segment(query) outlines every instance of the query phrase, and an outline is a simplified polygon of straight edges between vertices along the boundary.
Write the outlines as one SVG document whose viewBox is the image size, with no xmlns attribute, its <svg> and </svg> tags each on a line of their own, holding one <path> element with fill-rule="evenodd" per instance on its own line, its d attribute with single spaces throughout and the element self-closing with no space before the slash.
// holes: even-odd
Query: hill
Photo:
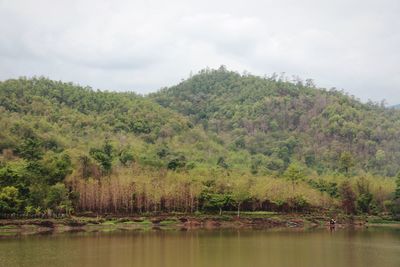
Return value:
<svg viewBox="0 0 400 267">
<path fill-rule="evenodd" d="M 332 207 L 352 212 L 368 212 L 374 208 L 380 211 L 389 209 L 383 204 L 391 201 L 395 186 L 394 179 L 379 176 L 393 176 L 398 172 L 400 112 L 371 104 L 363 104 L 339 91 L 318 89 L 310 83 L 290 82 L 275 77 L 267 78 L 238 74 L 222 68 L 216 70 L 205 70 L 181 83 L 145 97 L 130 93 L 103 92 L 69 83 L 57 82 L 42 78 L 7 80 L 0 83 L 0 215 L 16 213 L 41 214 L 50 210 L 57 213 L 83 212 L 114 213 L 168 212 L 173 211 L 187 212 L 229 209 L 296 211 Z M 350 201 L 353 206 L 347 207 L 349 200 L 343 198 L 354 195 L 360 202 Z"/>
<path fill-rule="evenodd" d="M 364 104 L 340 91 L 320 89 L 311 84 L 289 82 L 276 77 L 265 78 L 249 75 L 243 75 L 221 68 L 217 70 L 206 70 L 183 82 L 170 88 L 166 88 L 150 97 L 166 108 L 174 110 L 187 117 L 196 125 L 202 125 L 207 132 L 216 134 L 224 145 L 232 151 L 247 150 L 253 157 L 253 171 L 265 166 L 270 170 L 284 171 L 294 159 L 321 173 L 350 171 L 348 167 L 352 166 L 354 171 L 358 170 L 388 176 L 394 176 L 399 172 L 400 142 L 400 112 L 371 103 Z"/>
</svg>

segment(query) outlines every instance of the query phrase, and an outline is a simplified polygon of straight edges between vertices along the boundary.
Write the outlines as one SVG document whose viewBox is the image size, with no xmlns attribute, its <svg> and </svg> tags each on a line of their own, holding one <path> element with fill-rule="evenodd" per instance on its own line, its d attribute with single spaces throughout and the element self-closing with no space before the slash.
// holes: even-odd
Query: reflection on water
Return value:
<svg viewBox="0 0 400 267">
<path fill-rule="evenodd" d="M 140 267 L 155 266 L 171 267 L 190 266 L 227 266 L 231 267 L 240 266 L 266 266 L 270 267 L 279 266 L 313 267 L 324 266 L 328 267 L 359 266 L 400 267 L 400 233 L 399 229 L 382 228 L 370 229 L 361 230 L 343 230 L 331 231 L 324 229 L 310 231 L 283 229 L 285 230 L 223 230 L 211 231 L 199 230 L 186 232 L 172 231 L 142 232 L 82 233 L 24 237 L 14 239 L 0 239 L 0 266 L 27 266 L 32 267 L 41 266 L 136 266 Z"/>
</svg>

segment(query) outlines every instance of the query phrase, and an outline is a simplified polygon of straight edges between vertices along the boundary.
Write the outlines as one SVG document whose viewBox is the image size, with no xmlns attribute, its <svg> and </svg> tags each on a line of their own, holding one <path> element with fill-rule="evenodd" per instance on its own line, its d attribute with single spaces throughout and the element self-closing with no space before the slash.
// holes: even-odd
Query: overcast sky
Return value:
<svg viewBox="0 0 400 267">
<path fill-rule="evenodd" d="M 288 76 L 295 75 L 314 79 L 319 86 L 341 88 L 363 100 L 371 99 L 375 101 L 386 99 L 389 104 L 400 103 L 400 0 L 334 0 L 289 0 L 257 1 L 175 0 L 111 1 L 95 0 L 91 1 L 59 0 L 0 0 L 0 80 L 22 76 L 42 75 L 57 80 L 70 81 L 95 88 L 113 90 L 132 90 L 142 94 L 158 90 L 162 87 L 172 85 L 206 67 L 216 68 L 223 64 L 229 69 L 241 72 L 246 71 L 258 75 L 286 72 Z"/>
</svg>

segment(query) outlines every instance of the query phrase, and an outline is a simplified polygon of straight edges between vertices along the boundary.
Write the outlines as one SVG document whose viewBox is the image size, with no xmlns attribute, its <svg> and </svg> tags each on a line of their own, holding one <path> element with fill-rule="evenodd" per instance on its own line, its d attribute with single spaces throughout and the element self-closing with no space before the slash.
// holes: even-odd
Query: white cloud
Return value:
<svg viewBox="0 0 400 267">
<path fill-rule="evenodd" d="M 297 1 L 293 0 L 273 1 L 159 1 L 119 1 L 93 0 L 89 1 L 15 0 L 0 0 L 0 79 L 22 76 L 44 75 L 54 79 L 77 82 L 97 88 L 116 90 L 134 90 L 141 93 L 157 90 L 161 87 L 174 84 L 187 77 L 189 73 L 207 67 L 217 67 L 222 64 L 241 72 L 246 70 L 259 75 L 283 72 L 305 78 L 313 78 L 321 86 L 342 88 L 364 100 L 369 98 L 378 101 L 384 98 L 390 103 L 400 103 L 400 23 L 397 17 L 400 12 L 400 5 L 397 0 L 365 1 L 358 0 L 348 1 Z"/>
</svg>

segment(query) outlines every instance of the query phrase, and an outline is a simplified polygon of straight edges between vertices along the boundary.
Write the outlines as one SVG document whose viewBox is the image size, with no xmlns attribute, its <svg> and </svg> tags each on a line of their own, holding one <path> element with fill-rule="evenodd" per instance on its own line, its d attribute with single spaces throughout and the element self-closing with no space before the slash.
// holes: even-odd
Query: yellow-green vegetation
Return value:
<svg viewBox="0 0 400 267">
<path fill-rule="evenodd" d="M 133 93 L 102 92 L 86 87 L 39 78 L 7 80 L 0 83 L 0 216 L 7 218 L 24 217 L 62 217 L 89 212 L 96 214 L 192 214 L 234 212 L 238 217 L 250 211 L 263 212 L 303 212 L 318 211 L 354 214 L 387 214 L 397 219 L 400 212 L 400 181 L 398 160 L 400 156 L 400 110 L 391 109 L 372 103 L 363 103 L 339 91 L 318 88 L 310 82 L 292 81 L 276 76 L 265 78 L 231 72 L 222 67 L 217 70 L 206 70 L 177 85 L 147 96 L 140 96 Z M 107 225 L 124 222 L 105 221 L 100 223 Z M 145 219 L 135 224 L 151 224 Z"/>
<path fill-rule="evenodd" d="M 3 225 L 5 226 L 0 226 L 0 230 L 10 229 L 14 229 L 18 228 L 14 225 Z"/>
<path fill-rule="evenodd" d="M 142 225 L 151 225 L 152 223 L 150 220 L 146 219 L 143 220 L 135 223 Z"/>
<path fill-rule="evenodd" d="M 116 221 L 106 221 L 101 224 L 103 225 L 115 225 L 116 223 Z"/>
</svg>

